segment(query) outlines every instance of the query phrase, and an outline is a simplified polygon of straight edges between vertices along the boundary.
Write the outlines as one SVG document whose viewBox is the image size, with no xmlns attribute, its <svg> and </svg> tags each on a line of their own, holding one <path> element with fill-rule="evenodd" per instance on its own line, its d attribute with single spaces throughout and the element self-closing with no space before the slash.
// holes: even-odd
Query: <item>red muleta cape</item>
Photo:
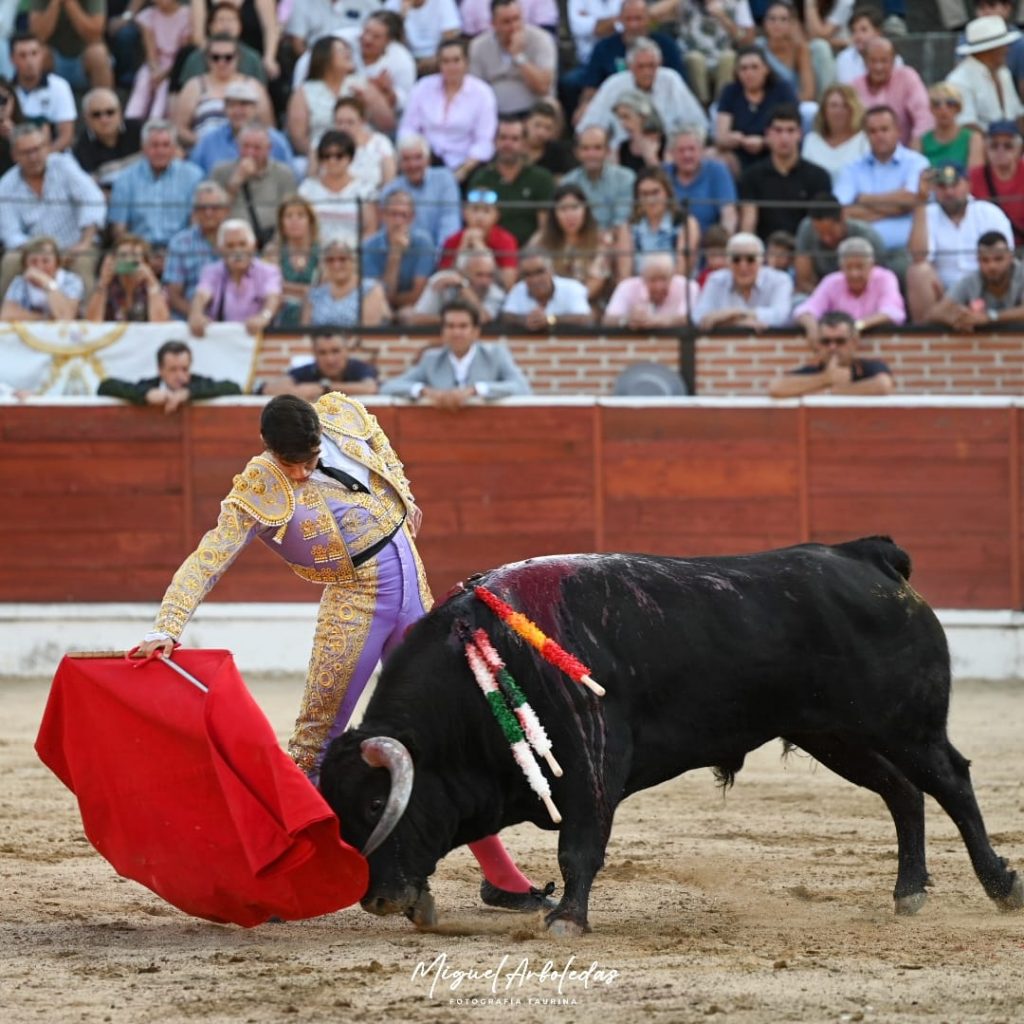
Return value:
<svg viewBox="0 0 1024 1024">
<path fill-rule="evenodd" d="M 119 658 L 63 658 L 55 675 L 35 747 L 40 758 L 77 797 L 87 838 L 122 876 L 138 881 L 184 912 L 201 918 L 251 927 L 274 917 L 295 920 L 333 912 L 359 901 L 368 886 L 368 865 L 362 855 L 340 839 L 338 820 L 316 789 L 280 747 L 271 726 L 247 689 L 228 650 L 179 650 L 173 659 L 210 689 L 206 695 L 157 659 L 144 664 Z"/>
</svg>

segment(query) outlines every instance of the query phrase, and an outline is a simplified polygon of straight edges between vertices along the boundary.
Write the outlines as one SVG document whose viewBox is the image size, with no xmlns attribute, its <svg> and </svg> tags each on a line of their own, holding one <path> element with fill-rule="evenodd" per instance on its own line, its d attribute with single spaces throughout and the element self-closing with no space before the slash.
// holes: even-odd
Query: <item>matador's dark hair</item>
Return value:
<svg viewBox="0 0 1024 1024">
<path fill-rule="evenodd" d="M 291 395 L 281 395 L 273 398 L 264 408 L 260 424 L 262 437 L 268 448 L 283 461 L 291 463 L 302 463 L 308 461 L 319 447 L 321 434 L 319 419 L 312 405 L 299 397 Z"/>
</svg>

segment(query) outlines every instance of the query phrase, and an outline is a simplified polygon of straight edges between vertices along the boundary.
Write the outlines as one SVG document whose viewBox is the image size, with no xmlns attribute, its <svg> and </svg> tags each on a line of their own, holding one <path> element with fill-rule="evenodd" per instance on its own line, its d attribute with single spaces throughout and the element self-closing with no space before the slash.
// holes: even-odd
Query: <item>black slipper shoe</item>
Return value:
<svg viewBox="0 0 1024 1024">
<path fill-rule="evenodd" d="M 556 888 L 554 882 L 550 882 L 542 889 L 532 887 L 528 892 L 514 892 L 501 889 L 484 879 L 481 884 L 480 893 L 483 902 L 492 907 L 520 912 L 535 912 L 539 910 L 553 910 L 557 904 L 549 898 Z"/>
</svg>

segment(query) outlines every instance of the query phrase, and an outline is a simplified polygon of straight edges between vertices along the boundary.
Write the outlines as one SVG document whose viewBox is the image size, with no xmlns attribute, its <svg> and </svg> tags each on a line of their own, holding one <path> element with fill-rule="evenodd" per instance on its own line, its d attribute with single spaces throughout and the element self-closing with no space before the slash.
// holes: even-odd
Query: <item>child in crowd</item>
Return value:
<svg viewBox="0 0 1024 1024">
<path fill-rule="evenodd" d="M 771 233 L 768 238 L 765 262 L 767 266 L 784 272 L 794 279 L 794 267 L 796 244 L 795 236 L 789 232 L 782 230 L 778 230 Z"/>
<path fill-rule="evenodd" d="M 728 266 L 726 247 L 730 236 L 725 227 L 720 224 L 714 224 L 705 230 L 701 243 L 701 264 L 702 268 L 697 279 L 698 284 L 703 287 L 709 275 L 714 271 Z"/>
<path fill-rule="evenodd" d="M 139 13 L 136 20 L 142 34 L 145 62 L 138 71 L 125 112 L 126 119 L 141 120 L 166 117 L 170 74 L 179 50 L 192 41 L 191 16 L 189 8 L 181 5 L 178 0 L 153 0 L 152 4 Z"/>
</svg>

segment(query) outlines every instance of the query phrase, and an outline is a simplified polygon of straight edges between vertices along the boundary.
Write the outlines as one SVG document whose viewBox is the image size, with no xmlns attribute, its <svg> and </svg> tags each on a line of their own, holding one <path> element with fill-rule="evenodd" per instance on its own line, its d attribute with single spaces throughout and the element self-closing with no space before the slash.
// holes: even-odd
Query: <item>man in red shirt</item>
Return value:
<svg viewBox="0 0 1024 1024">
<path fill-rule="evenodd" d="M 1024 244 L 1024 166 L 1021 159 L 1024 142 L 1017 124 L 1009 120 L 999 120 L 991 123 L 986 134 L 985 145 L 985 163 L 968 171 L 972 196 L 982 199 L 990 199 L 1004 211 L 1013 226 L 1016 245 Z"/>
</svg>

